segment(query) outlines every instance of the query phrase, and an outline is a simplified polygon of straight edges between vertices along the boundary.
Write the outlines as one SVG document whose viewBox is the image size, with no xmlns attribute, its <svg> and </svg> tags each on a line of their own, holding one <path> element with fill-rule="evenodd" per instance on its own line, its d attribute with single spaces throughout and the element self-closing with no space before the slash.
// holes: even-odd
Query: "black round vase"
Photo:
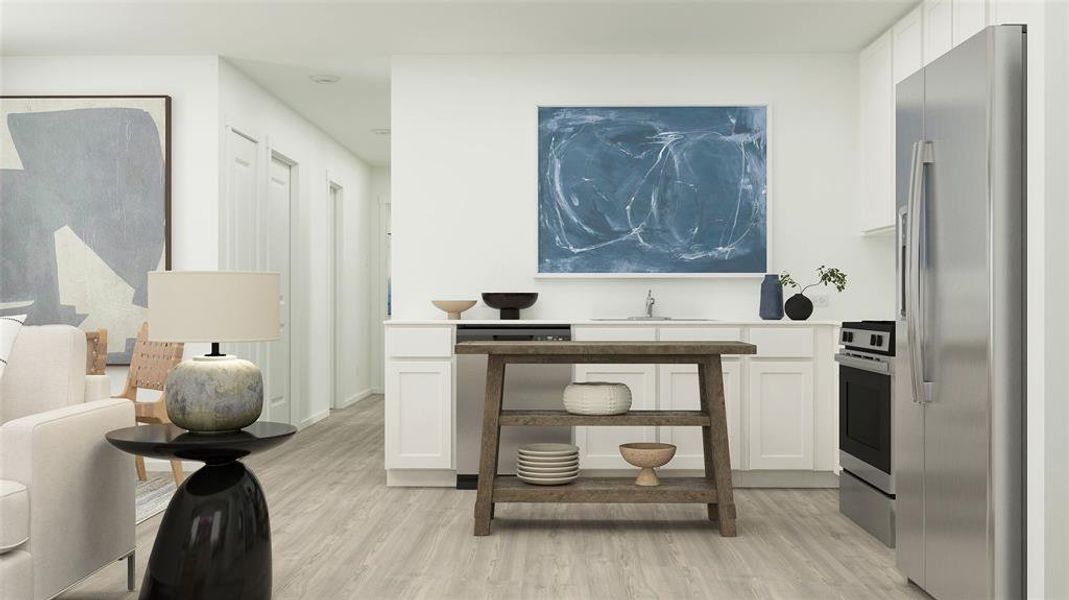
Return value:
<svg viewBox="0 0 1069 600">
<path fill-rule="evenodd" d="M 803 294 L 799 293 L 790 297 L 786 302 L 784 306 L 784 310 L 787 316 L 793 320 L 805 320 L 809 318 L 813 311 L 813 305 L 811 300 Z"/>
</svg>

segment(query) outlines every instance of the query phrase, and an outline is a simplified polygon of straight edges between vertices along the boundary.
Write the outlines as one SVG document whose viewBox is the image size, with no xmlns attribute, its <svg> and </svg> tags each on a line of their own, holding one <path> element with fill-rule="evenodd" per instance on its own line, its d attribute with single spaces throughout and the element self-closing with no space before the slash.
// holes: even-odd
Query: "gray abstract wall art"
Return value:
<svg viewBox="0 0 1069 600">
<path fill-rule="evenodd" d="M 539 173 L 538 196 L 538 272 L 545 275 L 642 274 L 730 274 L 763 273 L 767 270 L 767 108 L 763 106 L 712 106 L 708 107 L 540 107 L 538 113 Z"/>
<path fill-rule="evenodd" d="M 0 315 L 27 313 L 27 325 L 65 323 L 87 330 L 108 329 L 108 364 L 128 364 L 139 325 L 147 318 L 147 272 L 169 267 L 169 96 L 112 97 L 0 97 Z"/>
</svg>

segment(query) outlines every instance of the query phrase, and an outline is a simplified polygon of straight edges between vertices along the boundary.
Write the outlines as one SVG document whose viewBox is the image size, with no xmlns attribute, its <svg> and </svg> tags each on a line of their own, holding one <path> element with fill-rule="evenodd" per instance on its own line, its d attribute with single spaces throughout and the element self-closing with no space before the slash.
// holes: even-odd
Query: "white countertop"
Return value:
<svg viewBox="0 0 1069 600">
<path fill-rule="evenodd" d="M 823 321 L 817 320 L 795 321 L 787 319 L 777 320 L 686 320 L 682 319 L 660 320 L 625 320 L 565 319 L 545 319 L 491 320 L 466 319 L 456 320 L 441 318 L 439 319 L 391 319 L 383 322 L 387 326 L 455 325 L 459 324 L 478 325 L 556 325 L 633 326 L 751 326 L 765 325 L 794 327 L 803 326 L 840 326 L 842 321 Z"/>
</svg>

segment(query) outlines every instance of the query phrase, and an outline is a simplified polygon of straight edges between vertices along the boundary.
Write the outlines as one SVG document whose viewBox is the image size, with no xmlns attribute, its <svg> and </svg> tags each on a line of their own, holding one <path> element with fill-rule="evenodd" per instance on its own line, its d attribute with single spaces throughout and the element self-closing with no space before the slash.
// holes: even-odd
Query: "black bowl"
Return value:
<svg viewBox="0 0 1069 600">
<path fill-rule="evenodd" d="M 500 310 L 500 318 L 503 320 L 512 320 L 519 319 L 519 313 L 520 309 L 528 308 L 534 305 L 538 297 L 538 293 L 524 292 L 496 292 L 492 293 L 482 293 L 482 299 L 487 306 Z"/>
</svg>

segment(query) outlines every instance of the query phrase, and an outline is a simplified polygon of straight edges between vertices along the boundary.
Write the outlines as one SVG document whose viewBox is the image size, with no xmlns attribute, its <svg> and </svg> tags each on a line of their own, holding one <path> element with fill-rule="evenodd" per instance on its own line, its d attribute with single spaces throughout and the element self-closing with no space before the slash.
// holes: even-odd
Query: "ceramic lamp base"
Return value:
<svg viewBox="0 0 1069 600">
<path fill-rule="evenodd" d="M 199 433 L 213 433 L 239 430 L 255 422 L 261 414 L 263 402 L 263 381 L 260 369 L 250 362 L 233 356 L 202 356 L 180 363 L 168 377 L 165 389 L 165 405 L 169 419 L 177 426 Z"/>
</svg>

